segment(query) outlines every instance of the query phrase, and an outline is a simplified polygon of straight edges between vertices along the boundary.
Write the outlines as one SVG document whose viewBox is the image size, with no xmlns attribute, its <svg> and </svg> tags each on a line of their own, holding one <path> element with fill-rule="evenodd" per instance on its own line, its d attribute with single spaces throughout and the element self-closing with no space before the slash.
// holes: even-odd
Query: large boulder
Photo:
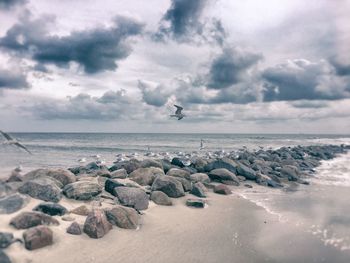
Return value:
<svg viewBox="0 0 350 263">
<path fill-rule="evenodd" d="M 290 165 L 284 165 L 280 171 L 280 172 L 283 178 L 284 177 L 288 178 L 289 181 L 298 181 L 300 176 L 300 173 L 297 167 Z"/>
<path fill-rule="evenodd" d="M 148 196 L 144 190 L 139 188 L 125 187 L 116 187 L 114 190 L 114 194 L 118 199 L 121 205 L 132 207 L 138 210 L 143 210 L 147 209 L 149 204 L 149 200 Z"/>
<path fill-rule="evenodd" d="M 111 168 L 110 166 L 109 171 L 113 172 L 114 171 L 118 170 L 122 168 L 124 168 L 128 174 L 129 174 L 135 170 L 141 167 L 141 162 L 139 160 L 135 159 L 130 159 L 132 160 L 126 161 L 115 163 Z"/>
<path fill-rule="evenodd" d="M 76 222 L 72 222 L 72 223 L 66 230 L 66 231 L 68 234 L 77 235 L 81 235 L 82 233 L 82 231 L 80 225 Z"/>
<path fill-rule="evenodd" d="M 175 198 L 180 197 L 185 195 L 184 189 L 182 185 L 179 181 L 174 178 L 170 176 L 158 176 L 154 181 L 152 185 L 152 191 L 156 191 L 158 190 L 163 192 L 169 196 Z"/>
<path fill-rule="evenodd" d="M 162 170 L 163 170 L 163 166 L 161 162 L 161 161 L 156 160 L 152 159 L 146 159 L 144 160 L 140 163 L 140 166 L 143 168 L 153 167 L 157 167 L 161 169 Z"/>
<path fill-rule="evenodd" d="M 28 203 L 28 198 L 25 197 L 25 196 L 18 194 L 13 194 L 0 198 L 0 214 L 10 214 L 15 212 L 21 209 L 27 205 Z"/>
<path fill-rule="evenodd" d="M 207 172 L 209 172 L 215 169 L 224 168 L 228 170 L 233 173 L 236 173 L 237 164 L 238 163 L 226 157 L 223 158 L 219 159 L 218 159 L 209 163 L 204 167 L 204 171 Z"/>
<path fill-rule="evenodd" d="M 168 176 L 183 178 L 188 179 L 186 180 L 190 180 L 190 172 L 186 171 L 182 169 L 176 168 L 171 168 L 167 173 Z"/>
<path fill-rule="evenodd" d="M 252 169 L 249 167 L 245 165 L 241 162 L 239 162 L 236 171 L 237 169 L 237 174 L 245 177 L 246 179 L 251 180 L 256 180 L 257 176 L 256 172 Z"/>
<path fill-rule="evenodd" d="M 192 194 L 199 197 L 204 198 L 206 197 L 205 191 L 206 193 L 206 187 L 200 182 L 198 182 L 194 184 L 192 190 L 191 189 L 191 194 Z"/>
<path fill-rule="evenodd" d="M 111 173 L 111 178 L 116 179 L 124 179 L 128 177 L 128 175 L 125 169 L 123 168 L 116 170 L 112 172 Z"/>
<path fill-rule="evenodd" d="M 32 171 L 24 175 L 25 180 L 29 180 L 41 177 L 49 177 L 53 178 L 58 181 L 64 186 L 71 183 L 75 182 L 76 180 L 75 176 L 71 171 L 63 169 L 39 169 Z"/>
<path fill-rule="evenodd" d="M 69 198 L 79 200 L 89 200 L 91 199 L 102 192 L 102 187 L 97 183 L 89 181 L 79 181 L 66 185 L 63 189 L 63 193 Z"/>
<path fill-rule="evenodd" d="M 97 209 L 96 209 L 90 213 L 89 214 L 86 219 L 84 225 L 83 230 L 90 238 L 94 238 L 96 239 L 101 238 L 109 232 L 112 228 L 112 226 L 107 219 L 107 218 L 103 210 Z"/>
<path fill-rule="evenodd" d="M 194 173 L 196 174 L 191 174 L 190 176 L 190 180 L 193 182 L 210 183 L 210 179 L 208 175 L 204 173 Z"/>
<path fill-rule="evenodd" d="M 213 190 L 215 194 L 216 193 L 218 194 L 227 195 L 232 194 L 232 192 L 226 185 L 220 184 L 221 185 L 216 185 Z"/>
<path fill-rule="evenodd" d="M 57 185 L 56 180 L 49 177 L 40 177 L 25 182 L 23 185 L 18 188 L 18 191 L 23 194 L 27 194 L 32 197 L 38 199 L 45 201 L 55 202 L 59 202 L 62 197 L 61 190 L 59 186 Z"/>
<path fill-rule="evenodd" d="M 11 187 L 8 186 L 8 184 L 0 181 L 0 198 L 3 197 L 4 197 L 14 192 L 13 191 L 11 188 Z"/>
<path fill-rule="evenodd" d="M 172 205 L 172 201 L 164 192 L 160 191 L 153 191 L 151 194 L 150 199 L 155 203 L 159 205 L 171 206 Z"/>
<path fill-rule="evenodd" d="M 231 181 L 236 185 L 238 186 L 239 184 L 239 180 L 234 173 L 231 172 L 225 168 L 217 168 L 219 169 L 215 169 L 209 172 L 209 174 L 208 174 L 211 180 L 226 181 Z"/>
<path fill-rule="evenodd" d="M 192 189 L 192 182 L 184 178 L 178 177 L 174 177 L 174 179 L 175 179 L 181 183 L 185 192 L 190 192 Z"/>
<path fill-rule="evenodd" d="M 119 180 L 111 179 L 107 179 L 105 182 L 105 191 L 106 191 L 111 194 L 114 195 L 114 188 L 123 186 L 127 186 L 125 184 L 118 181 Z"/>
<path fill-rule="evenodd" d="M 11 261 L 7 255 L 4 251 L 0 250 L 0 262 L 3 263 L 11 263 Z"/>
<path fill-rule="evenodd" d="M 130 229 L 136 229 L 140 223 L 140 216 L 136 210 L 132 208 L 121 206 L 116 206 L 109 210 L 106 210 L 106 214 L 108 221 L 112 224 L 117 226 L 121 228 Z"/>
<path fill-rule="evenodd" d="M 18 229 L 25 229 L 36 226 L 41 225 L 59 225 L 59 222 L 55 219 L 48 215 L 40 212 L 22 212 L 10 220 L 10 225 L 11 225 Z"/>
<path fill-rule="evenodd" d="M 129 178 L 134 181 L 141 185 L 152 185 L 153 182 L 155 178 L 159 175 L 164 175 L 164 171 L 160 168 L 156 167 L 149 167 L 145 168 L 139 168 L 130 173 Z"/>
<path fill-rule="evenodd" d="M 183 167 L 185 167 L 185 165 L 183 161 L 184 160 L 179 159 L 181 158 L 175 157 L 174 157 L 171 162 L 171 164 L 182 168 Z"/>
<path fill-rule="evenodd" d="M 35 207 L 34 206 L 33 211 L 37 211 L 40 212 L 53 216 L 59 215 L 61 216 L 67 213 L 67 209 L 61 205 L 56 203 L 52 203 L 46 202 L 45 203 L 41 203 Z"/>
<path fill-rule="evenodd" d="M 208 163 L 208 160 L 202 158 L 198 158 L 196 159 L 192 162 L 191 167 L 194 167 L 197 171 L 201 173 L 205 172 L 205 167 Z"/>
<path fill-rule="evenodd" d="M 52 230 L 45 226 L 36 226 L 38 227 L 34 227 L 27 230 L 23 233 L 23 237 L 25 246 L 25 248 L 29 250 L 33 250 L 47 246 L 53 244 L 53 234 Z"/>
</svg>

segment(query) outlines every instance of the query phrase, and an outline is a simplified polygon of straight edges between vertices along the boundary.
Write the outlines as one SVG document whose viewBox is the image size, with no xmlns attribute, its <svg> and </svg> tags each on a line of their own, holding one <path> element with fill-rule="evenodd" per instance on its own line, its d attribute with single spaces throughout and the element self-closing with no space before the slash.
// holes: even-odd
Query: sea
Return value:
<svg viewBox="0 0 350 263">
<path fill-rule="evenodd" d="M 338 144 L 350 145 L 350 135 L 302 134 L 207 134 L 123 133 L 10 133 L 16 138 L 28 148 L 33 154 L 31 155 L 22 150 L 11 145 L 0 144 L 0 177 L 4 178 L 10 174 L 11 170 L 19 165 L 23 166 L 24 171 L 44 167 L 69 167 L 79 165 L 78 159 L 86 159 L 86 162 L 92 161 L 97 155 L 108 164 L 112 164 L 118 157 L 126 155 L 141 156 L 161 153 L 171 157 L 181 153 L 200 153 L 220 151 L 230 152 L 245 148 L 252 150 L 276 148 L 284 146 Z M 350 262 L 350 151 L 331 160 L 323 161 L 316 171 L 309 179 L 310 185 L 301 185 L 279 189 L 255 186 L 251 189 L 242 187 L 237 190 L 238 195 L 256 204 L 275 216 L 287 225 L 297 226 L 300 230 L 315 237 L 322 245 L 315 250 L 322 255 L 325 251 L 332 250 L 333 262 Z M 343 259 L 349 255 L 348 261 Z"/>
</svg>

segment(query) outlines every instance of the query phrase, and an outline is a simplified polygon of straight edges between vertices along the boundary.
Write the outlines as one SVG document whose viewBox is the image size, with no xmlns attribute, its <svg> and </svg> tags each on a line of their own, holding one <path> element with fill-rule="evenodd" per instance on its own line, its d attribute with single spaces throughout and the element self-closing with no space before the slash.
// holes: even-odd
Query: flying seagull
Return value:
<svg viewBox="0 0 350 263">
<path fill-rule="evenodd" d="M 175 114 L 174 115 L 170 115 L 171 117 L 175 117 L 179 119 L 177 120 L 181 120 L 183 117 L 187 116 L 182 113 L 183 107 L 176 105 L 174 105 L 176 108 Z"/>
<path fill-rule="evenodd" d="M 8 134 L 0 130 L 0 133 L 5 137 L 7 141 L 4 142 L 4 144 L 8 144 L 17 146 L 18 147 L 23 149 L 30 154 L 32 154 L 26 147 L 17 140 L 13 138 Z"/>
</svg>

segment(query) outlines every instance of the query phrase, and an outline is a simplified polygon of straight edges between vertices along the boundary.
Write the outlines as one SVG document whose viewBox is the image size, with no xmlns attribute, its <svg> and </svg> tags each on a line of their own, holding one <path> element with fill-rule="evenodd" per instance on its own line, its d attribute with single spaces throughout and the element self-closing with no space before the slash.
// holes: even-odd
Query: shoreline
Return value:
<svg viewBox="0 0 350 263">
<path fill-rule="evenodd" d="M 265 160 L 267 151 L 261 151 L 257 154 L 244 151 L 236 159 L 229 156 L 219 156 L 207 161 L 205 165 L 198 161 L 189 166 L 183 165 L 181 158 L 175 158 L 170 162 L 160 162 L 150 159 L 137 162 L 133 159 L 116 163 L 107 170 L 103 164 L 88 165 L 68 169 L 73 173 L 47 169 L 32 172 L 25 175 L 17 174 L 19 181 L 14 181 L 15 175 L 6 185 L 11 185 L 12 188 L 30 181 L 54 176 L 58 181 L 73 177 L 74 181 L 104 186 L 104 190 L 88 200 L 84 201 L 75 200 L 67 194 L 66 186 L 62 187 L 64 195 L 58 202 L 70 211 L 83 204 L 94 210 L 106 211 L 123 202 L 116 189 L 124 188 L 129 190 L 137 188 L 149 195 L 155 191 L 154 185 L 157 177 L 166 178 L 172 177 L 185 192 L 185 196 L 180 195 L 172 199 L 173 206 L 156 205 L 152 200 L 147 200 L 147 209 L 142 208 L 138 230 L 123 229 L 115 226 L 99 240 L 89 238 L 86 234 L 75 236 L 66 233 L 66 229 L 73 222 L 63 221 L 61 216 L 52 216 L 59 221 L 59 226 L 48 226 L 53 232 L 53 245 L 30 251 L 24 249 L 22 244 L 14 243 L 4 250 L 13 263 L 61 262 L 61 255 L 67 255 L 64 262 L 115 262 L 115 260 L 129 262 L 179 262 L 179 256 L 183 262 L 233 262 L 270 262 L 300 262 L 318 259 L 319 261 L 330 260 L 336 255 L 339 262 L 343 262 L 350 252 L 346 251 L 340 252 L 334 247 L 327 246 L 317 237 L 283 221 L 276 215 L 239 194 L 237 190 L 248 186 L 253 188 L 262 187 L 282 188 L 287 185 L 308 184 L 305 180 L 306 172 L 311 172 L 319 165 L 322 158 L 331 159 L 340 153 L 348 151 L 348 146 L 333 146 L 311 147 L 296 147 L 294 161 L 299 164 L 309 163 L 311 167 L 303 167 L 298 173 L 289 162 L 281 160 L 282 169 L 272 169 L 269 177 L 263 173 L 258 173 L 254 165 L 259 164 L 262 168 L 266 162 L 274 168 L 277 162 Z M 30 211 L 43 200 L 33 197 L 33 193 L 28 193 L 30 201 L 24 208 L 7 215 L 0 215 L 0 232 L 12 232 L 16 238 L 22 238 L 22 233 L 26 230 L 17 230 L 8 224 L 11 219 L 25 211 Z M 206 198 L 199 198 L 186 190 L 188 180 L 191 187 L 196 184 L 190 174 L 206 173 L 210 181 L 203 182 L 207 189 Z M 186 201 L 190 198 L 207 203 L 204 209 L 189 207 Z M 211 190 L 223 185 L 234 193 L 229 195 L 218 195 Z M 86 216 L 79 216 L 67 212 L 69 216 L 73 215 L 74 221 L 83 226 L 86 222 Z M 293 155 L 294 148 L 281 148 L 281 158 L 291 150 Z M 318 252 L 310 254 L 303 248 L 303 244 Z M 159 163 L 164 171 L 164 175 L 159 175 Z M 122 168 L 126 176 L 121 178 L 119 172 Z M 156 171 L 156 176 L 149 175 L 148 171 Z M 256 157 L 251 165 L 248 165 L 252 156 Z M 309 153 L 303 157 L 301 148 Z M 283 253 L 275 251 L 290 249 L 295 248 Z M 107 183 L 113 183 L 112 189 L 108 188 Z M 134 173 L 141 168 L 142 174 Z M 298 255 L 301 261 L 294 261 Z M 282 175 L 284 169 L 287 176 Z M 127 205 L 139 209 L 132 204 Z M 275 235 L 269 236 L 270 231 Z M 221 173 L 214 173 L 219 169 Z M 164 190 L 165 194 L 172 194 Z M 236 172 L 232 173 L 233 166 Z M 276 151 L 271 150 L 271 155 Z"/>
</svg>

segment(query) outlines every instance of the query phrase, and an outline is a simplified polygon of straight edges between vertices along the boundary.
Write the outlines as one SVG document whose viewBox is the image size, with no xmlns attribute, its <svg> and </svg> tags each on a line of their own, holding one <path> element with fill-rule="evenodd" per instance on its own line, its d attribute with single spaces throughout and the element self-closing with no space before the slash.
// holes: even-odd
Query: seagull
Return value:
<svg viewBox="0 0 350 263">
<path fill-rule="evenodd" d="M 204 144 L 203 146 L 204 141 L 202 138 L 200 141 L 200 150 L 204 149 Z"/>
<path fill-rule="evenodd" d="M 177 120 L 181 120 L 183 117 L 187 116 L 185 115 L 181 112 L 183 109 L 183 107 L 177 105 L 173 105 L 177 108 L 175 113 L 174 115 L 170 115 L 171 117 L 175 117 L 179 119 Z"/>
<path fill-rule="evenodd" d="M 8 134 L 0 130 L 0 133 L 5 137 L 7 141 L 6 141 L 2 144 L 7 144 L 14 145 L 18 147 L 23 149 L 30 154 L 32 154 L 24 145 L 19 142 L 18 141 L 18 140 L 13 138 Z"/>
</svg>

